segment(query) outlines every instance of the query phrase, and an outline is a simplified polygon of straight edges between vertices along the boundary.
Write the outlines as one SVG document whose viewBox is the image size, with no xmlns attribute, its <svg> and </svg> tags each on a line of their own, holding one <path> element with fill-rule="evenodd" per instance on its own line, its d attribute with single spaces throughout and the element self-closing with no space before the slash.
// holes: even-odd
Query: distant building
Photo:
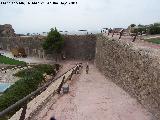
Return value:
<svg viewBox="0 0 160 120">
<path fill-rule="evenodd" d="M 16 36 L 27 36 L 24 34 L 16 34 Z"/>
</svg>

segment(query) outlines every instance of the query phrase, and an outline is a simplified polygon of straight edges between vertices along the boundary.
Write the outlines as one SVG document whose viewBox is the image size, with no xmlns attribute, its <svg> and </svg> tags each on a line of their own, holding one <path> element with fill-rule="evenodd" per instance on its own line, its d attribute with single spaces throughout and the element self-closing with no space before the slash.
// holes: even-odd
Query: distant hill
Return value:
<svg viewBox="0 0 160 120">
<path fill-rule="evenodd" d="M 14 29 L 13 30 L 12 25 L 8 24 L 3 24 L 5 25 L 0 25 L 0 37 L 12 37 L 16 36 Z"/>
</svg>

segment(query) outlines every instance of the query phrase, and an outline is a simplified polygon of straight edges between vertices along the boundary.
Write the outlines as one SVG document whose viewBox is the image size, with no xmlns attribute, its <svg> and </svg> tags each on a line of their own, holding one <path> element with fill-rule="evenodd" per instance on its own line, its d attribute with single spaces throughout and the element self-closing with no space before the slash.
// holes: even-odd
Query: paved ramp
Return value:
<svg viewBox="0 0 160 120">
<path fill-rule="evenodd" d="M 81 73 L 81 74 L 73 78 L 70 88 L 70 93 L 62 96 L 56 96 L 50 100 L 47 104 L 33 119 L 36 120 L 49 120 L 52 115 L 54 115 L 55 116 L 57 120 L 152 120 L 150 113 L 145 110 L 141 105 L 137 103 L 135 99 L 131 98 L 128 94 L 108 79 L 107 79 L 98 71 L 94 65 L 90 64 L 90 69 L 89 74 L 85 74 L 85 65 Z"/>
</svg>

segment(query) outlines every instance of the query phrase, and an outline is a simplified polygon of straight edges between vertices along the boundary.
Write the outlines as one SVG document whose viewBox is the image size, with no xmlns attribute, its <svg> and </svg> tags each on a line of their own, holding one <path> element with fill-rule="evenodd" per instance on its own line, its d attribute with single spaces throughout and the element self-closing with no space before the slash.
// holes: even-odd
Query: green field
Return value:
<svg viewBox="0 0 160 120">
<path fill-rule="evenodd" d="M 26 63 L 22 61 L 19 61 L 11 58 L 5 57 L 7 56 L 0 55 L 0 64 L 4 64 L 15 65 L 25 65 Z"/>
<path fill-rule="evenodd" d="M 145 39 L 145 41 L 151 42 L 156 44 L 160 44 L 160 38 L 152 38 L 150 39 Z"/>
</svg>

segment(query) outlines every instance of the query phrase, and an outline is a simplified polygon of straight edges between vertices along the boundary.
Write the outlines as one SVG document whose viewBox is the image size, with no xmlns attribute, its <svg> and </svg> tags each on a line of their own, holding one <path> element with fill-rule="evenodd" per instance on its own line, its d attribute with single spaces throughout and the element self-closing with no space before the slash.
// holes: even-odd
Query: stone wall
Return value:
<svg viewBox="0 0 160 120">
<path fill-rule="evenodd" d="M 65 41 L 64 50 L 63 50 L 66 57 L 70 59 L 94 59 L 95 55 L 96 35 L 66 35 L 64 36 L 63 36 Z M 45 39 L 45 37 L 29 37 L 26 36 L 22 37 L 0 37 L 0 48 L 4 49 L 5 50 L 9 50 L 9 51 L 13 48 L 17 47 L 21 47 L 25 48 L 27 55 L 42 58 L 46 58 L 51 59 L 49 58 L 54 58 L 54 55 L 46 55 L 42 47 L 42 44 Z"/>
<path fill-rule="evenodd" d="M 130 42 L 118 40 L 110 39 L 104 36 L 99 35 L 97 38 L 95 62 L 100 71 L 107 77 L 111 78 L 113 81 L 115 83 L 122 88 L 127 92 L 133 97 L 134 97 L 152 113 L 155 118 L 156 116 L 156 120 L 160 120 L 160 57 L 160 53 L 158 50 L 146 48 L 135 44 Z"/>
<path fill-rule="evenodd" d="M 43 41 L 44 40 L 37 37 L 0 37 L 0 48 L 2 48 L 2 49 L 10 51 L 12 49 L 18 47 L 23 47 L 25 50 L 26 54 L 30 56 L 34 56 L 37 57 L 42 58 L 44 57 L 44 53 L 42 52 L 44 52 L 41 46 L 41 45 Z"/>
<path fill-rule="evenodd" d="M 65 41 L 65 45 L 64 49 L 65 51 L 66 57 L 70 58 L 81 59 L 94 59 L 95 57 L 95 53 L 96 39 L 96 35 L 67 35 L 69 36 L 64 36 Z"/>
</svg>

